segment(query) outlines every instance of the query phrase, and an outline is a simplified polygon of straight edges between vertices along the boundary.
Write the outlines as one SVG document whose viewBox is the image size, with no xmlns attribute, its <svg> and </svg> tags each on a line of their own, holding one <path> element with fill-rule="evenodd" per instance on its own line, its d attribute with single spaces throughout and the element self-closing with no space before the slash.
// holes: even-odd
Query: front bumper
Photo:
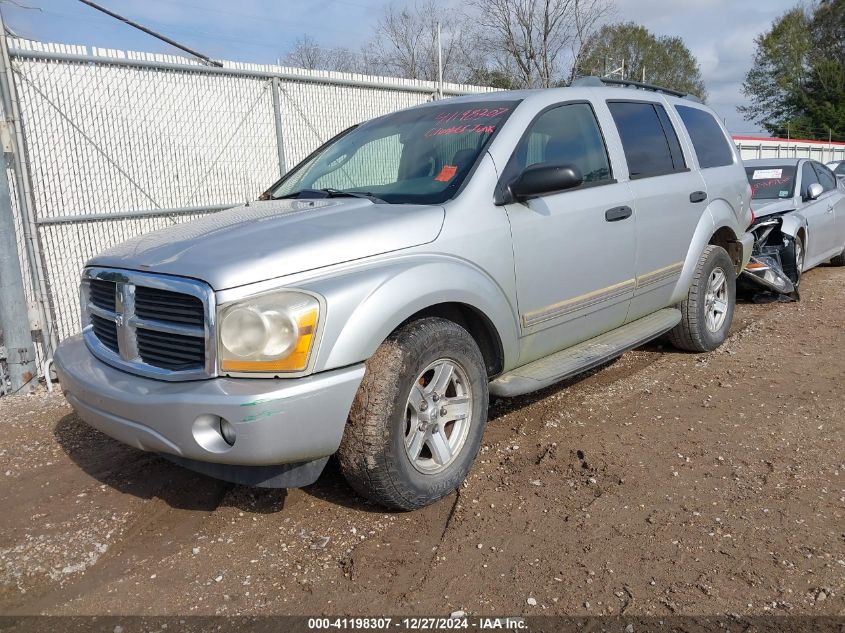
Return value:
<svg viewBox="0 0 845 633">
<path fill-rule="evenodd" d="M 180 382 L 165 382 L 129 374 L 105 364 L 90 353 L 79 335 L 63 342 L 56 351 L 54 362 L 65 396 L 80 418 L 98 430 L 137 449 L 175 456 L 182 463 L 191 461 L 242 466 L 260 466 L 308 462 L 331 455 L 338 449 L 352 401 L 364 374 L 363 364 L 301 378 L 283 379 L 222 378 Z M 227 420 L 235 430 L 235 442 L 230 446 L 219 433 L 220 418 Z"/>
</svg>

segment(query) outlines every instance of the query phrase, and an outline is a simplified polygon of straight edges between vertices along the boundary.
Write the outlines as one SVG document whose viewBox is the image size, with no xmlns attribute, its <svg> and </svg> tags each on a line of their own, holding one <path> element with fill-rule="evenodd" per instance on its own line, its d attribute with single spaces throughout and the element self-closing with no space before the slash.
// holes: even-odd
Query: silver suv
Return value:
<svg viewBox="0 0 845 633">
<path fill-rule="evenodd" d="M 723 127 L 705 105 L 665 90 L 609 86 L 588 79 L 576 87 L 477 95 L 426 104 L 368 121 L 333 138 L 283 177 L 258 202 L 131 240 L 92 259 L 82 273 L 83 333 L 62 343 L 54 359 L 65 394 L 81 419 L 120 441 L 221 479 L 258 486 L 293 487 L 313 483 L 333 453 L 354 490 L 386 506 L 409 509 L 427 505 L 454 490 L 464 479 L 479 448 L 487 418 L 489 395 L 512 396 L 542 389 L 664 334 L 680 349 L 701 352 L 716 349 L 727 336 L 734 309 L 736 276 L 751 256 L 750 189 L 741 162 Z"/>
</svg>

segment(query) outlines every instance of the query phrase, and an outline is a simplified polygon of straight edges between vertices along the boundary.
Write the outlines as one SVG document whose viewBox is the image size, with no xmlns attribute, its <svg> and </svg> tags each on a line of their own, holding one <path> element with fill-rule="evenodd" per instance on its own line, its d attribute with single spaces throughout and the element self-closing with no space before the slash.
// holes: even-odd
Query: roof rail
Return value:
<svg viewBox="0 0 845 633">
<path fill-rule="evenodd" d="M 595 76 L 583 76 L 575 79 L 570 85 L 574 87 L 592 87 L 615 86 L 630 87 L 644 90 L 648 90 L 694 101 L 699 103 L 703 103 L 701 99 L 695 95 L 667 88 L 630 80 L 615 79 Z"/>
</svg>

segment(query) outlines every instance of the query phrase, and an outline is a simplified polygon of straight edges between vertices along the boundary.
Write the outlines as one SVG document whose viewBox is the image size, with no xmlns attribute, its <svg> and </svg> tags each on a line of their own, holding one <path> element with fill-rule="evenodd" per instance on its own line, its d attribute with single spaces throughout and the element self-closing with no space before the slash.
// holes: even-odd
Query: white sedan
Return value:
<svg viewBox="0 0 845 633">
<path fill-rule="evenodd" d="M 756 218 L 750 229 L 755 235 L 755 244 L 752 259 L 743 274 L 744 278 L 780 293 L 789 294 L 797 290 L 803 272 L 827 261 L 839 266 L 845 265 L 845 182 L 838 180 L 829 167 L 811 159 L 760 159 L 744 161 L 748 180 L 752 189 L 752 206 Z"/>
</svg>

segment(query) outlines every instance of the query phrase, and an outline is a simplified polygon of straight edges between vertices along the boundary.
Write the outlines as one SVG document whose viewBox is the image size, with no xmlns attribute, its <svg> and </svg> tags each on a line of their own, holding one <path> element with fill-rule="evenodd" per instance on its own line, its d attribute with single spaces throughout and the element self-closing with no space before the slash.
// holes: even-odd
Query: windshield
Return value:
<svg viewBox="0 0 845 633">
<path fill-rule="evenodd" d="M 453 197 L 489 141 L 517 105 L 519 101 L 481 101 L 474 103 L 444 103 L 395 113 L 365 123 L 323 147 L 292 170 L 271 192 L 272 198 L 291 197 L 334 197 L 346 195 L 364 196 L 390 203 L 434 204 L 443 202 Z"/>
<path fill-rule="evenodd" d="M 792 166 L 781 166 L 775 167 L 763 166 L 761 167 L 746 167 L 746 174 L 752 189 L 752 199 L 766 199 L 770 200 L 792 198 L 794 189 L 796 168 Z"/>
</svg>

